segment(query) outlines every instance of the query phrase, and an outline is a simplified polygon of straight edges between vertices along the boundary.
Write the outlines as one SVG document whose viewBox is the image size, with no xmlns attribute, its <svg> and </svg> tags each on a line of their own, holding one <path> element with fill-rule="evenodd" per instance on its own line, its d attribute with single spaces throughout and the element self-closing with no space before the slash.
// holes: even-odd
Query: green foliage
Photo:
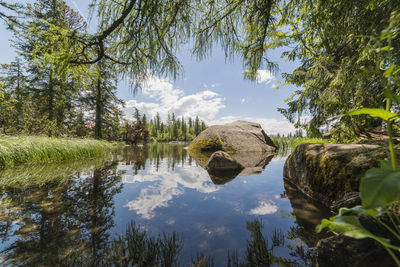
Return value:
<svg viewBox="0 0 400 267">
<path fill-rule="evenodd" d="M 385 121 L 389 122 L 399 118 L 399 115 L 395 113 L 385 110 L 381 109 L 365 108 L 361 108 L 363 109 L 358 109 L 347 113 L 347 115 L 359 115 L 364 114 L 368 115 L 372 117 L 376 117 L 380 118 Z"/>
<path fill-rule="evenodd" d="M 203 138 L 192 142 L 189 146 L 188 149 L 190 150 L 209 151 L 214 151 L 223 150 L 223 143 L 222 139 L 218 138 L 214 138 L 208 139 Z"/>
<path fill-rule="evenodd" d="M 371 238 L 382 244 L 398 266 L 400 266 L 400 261 L 394 251 L 399 251 L 400 247 L 394 244 L 400 240 L 400 223 L 398 211 L 393 210 L 390 208 L 400 200 L 400 172 L 398 165 L 393 139 L 393 124 L 400 115 L 391 111 L 397 109 L 391 105 L 394 101 L 398 107 L 400 103 L 399 93 L 392 88 L 397 85 L 395 82 L 399 77 L 399 73 L 396 71 L 398 66 L 390 61 L 384 61 L 386 70 L 381 72 L 383 83 L 387 86 L 382 92 L 386 97 L 386 109 L 381 109 L 365 108 L 349 112 L 348 115 L 359 115 L 363 114 L 379 118 L 385 121 L 389 138 L 388 147 L 390 160 L 381 161 L 381 167 L 370 169 L 361 180 L 360 189 L 362 205 L 350 209 L 345 208 L 339 209 L 339 214 L 327 220 L 323 220 L 317 230 L 320 231 L 325 228 L 337 231 L 347 236 L 359 239 L 364 238 Z M 398 27 L 400 20 L 400 13 L 393 13 L 390 19 L 391 23 L 382 33 L 380 40 L 382 41 L 386 40 L 390 44 L 379 49 L 379 53 L 385 53 L 392 50 L 391 44 L 399 33 Z M 372 217 L 374 221 L 388 230 L 392 235 L 390 240 L 377 235 L 366 230 L 355 215 L 363 214 Z M 382 214 L 390 218 L 391 224 L 389 225 L 381 219 Z M 354 215 L 348 215 L 349 211 Z M 392 24 L 395 20 L 396 26 Z"/>
<path fill-rule="evenodd" d="M 374 209 L 386 206 L 400 199 L 400 171 L 393 171 L 391 167 L 386 169 L 384 165 L 380 168 L 374 168 L 369 170 L 361 181 L 360 186 L 361 197 L 363 201 L 363 207 L 370 209 Z"/>
<path fill-rule="evenodd" d="M 9 93 L 5 90 L 4 86 L 1 82 L 0 85 L 0 126 L 3 130 L 3 133 L 6 133 L 6 129 L 10 127 L 14 118 L 15 114 L 14 108 L 15 106 L 16 100 L 12 99 Z"/>
<path fill-rule="evenodd" d="M 293 137 L 277 136 L 273 135 L 275 136 L 270 136 L 273 142 L 278 148 L 278 155 L 286 156 L 287 155 L 292 151 L 294 150 L 297 145 L 304 143 L 331 143 L 330 140 L 319 138 L 298 137 Z"/>
<path fill-rule="evenodd" d="M 290 73 L 283 75 L 287 84 L 292 84 L 304 88 L 298 90 L 286 100 L 289 108 L 280 109 L 281 113 L 291 121 L 304 128 L 310 133 L 318 135 L 321 128 L 331 127 L 335 139 L 342 142 L 348 139 L 353 139 L 368 128 L 381 126 L 380 120 L 365 116 L 358 118 L 337 115 L 347 113 L 355 108 L 370 107 L 383 107 L 385 97 L 384 90 L 387 86 L 387 81 L 383 77 L 395 72 L 398 67 L 390 67 L 400 60 L 399 37 L 395 31 L 388 35 L 391 39 L 381 37 L 388 26 L 398 27 L 397 21 L 399 1 L 382 1 L 378 3 L 372 0 L 354 1 L 295 1 L 282 2 L 280 9 L 281 19 L 276 23 L 277 27 L 274 39 L 269 43 L 270 47 L 292 44 L 295 48 L 282 54 L 289 60 L 299 60 L 302 65 Z M 392 79 L 392 89 L 394 93 L 399 94 L 398 79 Z M 311 115 L 312 119 L 306 122 L 300 120 L 301 115 Z M 281 28 L 285 33 L 279 34 Z"/>
<path fill-rule="evenodd" d="M 29 163 L 46 163 L 89 158 L 104 156 L 112 147 L 111 143 L 96 140 L 84 139 L 51 138 L 46 137 L 22 136 L 10 137 L 12 136 L 0 136 L 0 169 L 11 167 L 21 164 Z"/>
<path fill-rule="evenodd" d="M 400 247 L 394 246 L 390 244 L 390 240 L 377 236 L 373 234 L 364 228 L 361 224 L 357 216 L 336 216 L 338 217 L 333 217 L 328 220 L 324 218 L 319 226 L 318 225 L 317 231 L 321 231 L 324 228 L 328 227 L 332 230 L 337 231 L 345 235 L 356 239 L 371 238 L 377 241 L 383 245 L 390 248 L 396 249 L 400 249 Z"/>
</svg>

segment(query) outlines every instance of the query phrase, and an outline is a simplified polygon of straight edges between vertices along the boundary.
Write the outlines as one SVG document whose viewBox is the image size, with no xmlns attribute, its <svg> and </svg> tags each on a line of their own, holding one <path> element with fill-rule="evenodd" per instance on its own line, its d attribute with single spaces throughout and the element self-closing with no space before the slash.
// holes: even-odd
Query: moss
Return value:
<svg viewBox="0 0 400 267">
<path fill-rule="evenodd" d="M 218 138 L 207 139 L 203 138 L 201 139 L 200 139 L 191 143 L 188 148 L 190 150 L 207 151 L 214 151 L 223 150 L 223 145 L 222 147 L 223 142 L 222 139 Z"/>
<path fill-rule="evenodd" d="M 228 152 L 236 152 L 237 151 L 234 147 L 230 146 L 223 146 L 222 149 L 223 151 Z"/>
<path fill-rule="evenodd" d="M 355 155 L 351 154 L 341 157 L 330 158 L 324 153 L 317 155 L 306 155 L 306 161 L 307 169 L 312 170 L 312 175 L 309 175 L 309 186 L 303 189 L 311 195 L 317 195 L 327 203 L 341 199 L 347 192 L 358 191 L 359 183 L 366 170 L 346 167 L 346 164 L 350 162 Z"/>
<path fill-rule="evenodd" d="M 189 150 L 189 155 L 193 158 L 194 158 L 197 163 L 198 164 L 203 167 L 206 166 L 207 163 L 211 155 L 211 152 L 201 152 L 197 150 Z"/>
</svg>

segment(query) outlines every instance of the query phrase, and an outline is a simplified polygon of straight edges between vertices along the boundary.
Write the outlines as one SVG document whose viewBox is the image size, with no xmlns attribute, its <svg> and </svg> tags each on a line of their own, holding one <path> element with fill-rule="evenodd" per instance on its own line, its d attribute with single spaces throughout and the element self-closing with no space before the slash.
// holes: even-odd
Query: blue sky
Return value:
<svg viewBox="0 0 400 267">
<path fill-rule="evenodd" d="M 260 68 L 257 81 L 253 82 L 243 79 L 243 70 L 242 63 L 238 57 L 232 62 L 226 61 L 223 51 L 217 47 L 212 52 L 210 57 L 200 62 L 191 57 L 189 47 L 182 47 L 179 57 L 184 67 L 184 76 L 178 80 L 174 81 L 170 79 L 161 77 L 151 77 L 141 92 L 134 96 L 126 82 L 120 82 L 117 95 L 127 103 L 124 109 L 126 117 L 131 118 L 134 107 L 138 107 L 140 111 L 144 112 L 150 117 L 154 116 L 157 111 L 166 119 L 168 112 L 173 112 L 178 116 L 192 117 L 197 116 L 206 121 L 209 125 L 226 123 L 241 119 L 260 123 L 266 132 L 270 134 L 294 132 L 294 127 L 277 111 L 277 107 L 286 107 L 284 99 L 290 96 L 296 88 L 292 86 L 282 86 L 279 90 L 275 88 L 281 80 L 281 73 L 292 71 L 297 65 L 292 62 L 285 62 L 280 57 L 280 51 L 274 51 L 268 54 L 269 58 L 279 63 L 279 72 L 274 74 Z M 0 28 L 0 35 L 3 39 L 0 43 L 0 63 L 8 63 L 15 57 L 15 53 L 8 40 L 12 37 L 3 24 Z M 87 17 L 89 0 L 67 0 L 66 2 L 73 8 L 79 10 L 83 16 Z M 91 27 L 95 28 L 93 21 Z"/>
</svg>

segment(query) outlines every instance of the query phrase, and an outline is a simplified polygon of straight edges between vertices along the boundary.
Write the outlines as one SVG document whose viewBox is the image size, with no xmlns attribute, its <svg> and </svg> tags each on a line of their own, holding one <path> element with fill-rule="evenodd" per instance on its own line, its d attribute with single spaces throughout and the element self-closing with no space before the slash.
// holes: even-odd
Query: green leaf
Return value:
<svg viewBox="0 0 400 267">
<path fill-rule="evenodd" d="M 387 78 L 392 75 L 393 72 L 395 68 L 395 65 L 391 65 L 384 73 L 384 76 Z"/>
<path fill-rule="evenodd" d="M 328 227 L 330 229 L 343 234 L 350 237 L 357 239 L 371 238 L 377 241 L 386 247 L 391 248 L 398 250 L 400 247 L 395 246 L 390 243 L 390 240 L 373 234 L 364 228 L 361 224 L 359 220 L 356 216 L 336 216 L 329 219 L 330 220 L 324 219 L 322 220 L 320 225 L 317 226 L 316 231 L 319 232 L 323 229 Z"/>
<path fill-rule="evenodd" d="M 359 214 L 363 214 L 368 215 L 375 218 L 383 214 L 379 211 L 375 209 L 369 209 L 364 207 L 360 205 L 359 205 L 352 208 L 343 208 L 339 209 L 339 213 L 338 214 L 339 216 L 343 216 L 347 213 L 352 212 Z"/>
<path fill-rule="evenodd" d="M 361 179 L 360 188 L 362 203 L 363 207 L 372 209 L 386 206 L 392 202 L 399 199 L 400 193 L 400 171 L 395 171 L 385 168 L 374 168 L 367 171 L 365 177 Z"/>
<path fill-rule="evenodd" d="M 379 50 L 381 51 L 385 51 L 392 50 L 392 47 L 390 46 L 387 46 L 383 47 Z"/>
<path fill-rule="evenodd" d="M 396 119 L 400 117 L 399 115 L 386 110 L 373 108 L 364 108 L 356 110 L 347 113 L 347 115 L 360 115 L 364 114 L 369 115 L 373 117 L 378 117 L 386 121 L 391 121 Z"/>
</svg>

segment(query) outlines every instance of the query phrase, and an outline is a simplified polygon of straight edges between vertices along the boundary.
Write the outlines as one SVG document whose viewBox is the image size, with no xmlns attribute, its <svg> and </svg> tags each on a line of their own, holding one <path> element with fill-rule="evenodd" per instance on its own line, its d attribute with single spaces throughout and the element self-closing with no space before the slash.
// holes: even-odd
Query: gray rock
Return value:
<svg viewBox="0 0 400 267">
<path fill-rule="evenodd" d="M 340 144 L 299 144 L 285 162 L 284 171 L 284 177 L 288 179 L 306 194 L 330 207 L 334 202 L 343 198 L 346 193 L 358 191 L 360 179 L 362 178 L 367 170 L 378 165 L 376 159 L 382 159 L 386 157 L 386 152 L 376 145 Z"/>
<path fill-rule="evenodd" d="M 210 157 L 207 163 L 206 164 L 206 168 L 207 170 L 220 171 L 229 171 L 242 170 L 244 167 L 231 157 L 228 153 L 221 151 L 215 151 Z"/>
<path fill-rule="evenodd" d="M 211 126 L 202 132 L 194 139 L 192 143 L 198 142 L 203 139 L 209 139 L 218 138 L 222 140 L 223 150 L 243 151 L 266 152 L 276 152 L 277 148 L 272 141 L 264 131 L 258 123 L 254 123 L 243 121 L 236 121 L 229 124 L 221 125 L 217 125 Z"/>
</svg>

